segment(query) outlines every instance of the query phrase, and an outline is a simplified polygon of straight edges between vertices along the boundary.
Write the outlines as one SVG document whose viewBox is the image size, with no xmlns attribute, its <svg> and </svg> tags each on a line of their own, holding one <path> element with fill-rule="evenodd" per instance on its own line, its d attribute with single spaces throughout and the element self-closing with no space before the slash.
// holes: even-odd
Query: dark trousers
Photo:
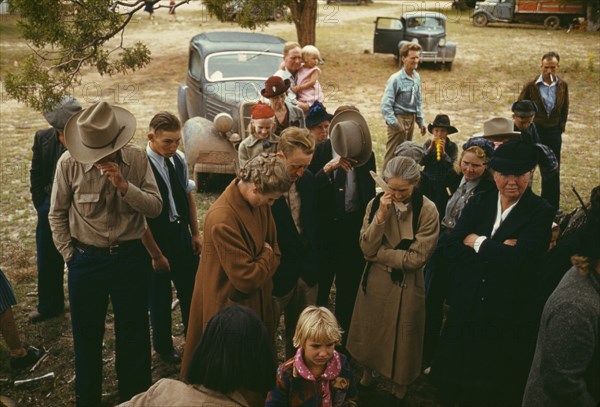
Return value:
<svg viewBox="0 0 600 407">
<path fill-rule="evenodd" d="M 148 389 L 151 383 L 151 368 L 147 296 L 148 291 L 147 272 L 141 265 L 145 250 L 140 242 L 135 242 L 116 254 L 101 253 L 75 250 L 73 258 L 68 262 L 70 307 L 75 355 L 76 383 L 76 406 L 96 406 L 101 404 L 102 374 L 102 347 L 109 296 L 112 304 L 114 316 L 115 347 L 119 397 L 122 402 L 128 400 L 133 396 Z"/>
<path fill-rule="evenodd" d="M 560 127 L 548 128 L 537 127 L 541 143 L 549 147 L 555 154 L 559 164 L 559 171 L 558 175 L 546 179 L 542 176 L 541 194 L 542 198 L 546 199 L 555 209 L 559 210 L 560 198 L 560 168 L 561 156 L 562 134 Z"/>
<path fill-rule="evenodd" d="M 423 351 L 423 362 L 424 366 L 430 366 L 432 360 L 435 354 L 440 337 L 444 310 L 444 304 L 449 296 L 451 279 L 450 270 L 443 256 L 443 246 L 447 240 L 449 233 L 446 228 L 442 228 L 435 251 L 425 268 L 426 306 L 426 312 L 425 331 Z"/>
<path fill-rule="evenodd" d="M 336 287 L 335 314 L 343 331 L 342 346 L 345 346 L 349 329 L 358 288 L 365 265 L 365 261 L 359 245 L 359 236 L 364 214 L 359 211 L 348 215 L 343 219 L 335 221 L 328 232 L 327 240 L 320 244 L 319 253 L 319 258 L 321 274 L 319 278 L 319 291 L 317 301 L 318 306 L 327 306 L 330 291 L 334 278 Z"/>
<path fill-rule="evenodd" d="M 54 244 L 48 218 L 50 202 L 50 197 L 47 197 L 41 205 L 37 209 L 38 220 L 36 230 L 37 265 L 38 275 L 38 313 L 45 315 L 56 315 L 64 312 L 64 290 L 63 286 L 64 266 L 64 261 L 61 255 L 57 250 Z"/>
<path fill-rule="evenodd" d="M 161 231 L 159 247 L 169 262 L 171 269 L 171 273 L 157 273 L 152 269 L 150 256 L 146 254 L 149 277 L 149 305 L 152 328 L 152 339 L 154 350 L 158 353 L 168 353 L 173 350 L 172 331 L 172 315 L 171 311 L 172 297 L 171 281 L 175 284 L 184 326 L 184 334 L 187 333 L 187 329 L 192 296 L 194 288 L 195 278 L 198 267 L 199 257 L 193 254 L 189 229 L 185 222 L 179 223 L 174 222 L 165 230 Z"/>
</svg>

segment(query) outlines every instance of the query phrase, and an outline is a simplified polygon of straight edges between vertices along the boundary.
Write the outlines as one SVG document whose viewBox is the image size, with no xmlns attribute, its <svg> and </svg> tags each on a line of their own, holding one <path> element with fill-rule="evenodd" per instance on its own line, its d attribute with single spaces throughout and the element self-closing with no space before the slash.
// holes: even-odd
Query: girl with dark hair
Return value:
<svg viewBox="0 0 600 407">
<path fill-rule="evenodd" d="M 253 311 L 248 308 L 234 304 L 224 308 L 209 321 L 200 343 L 193 353 L 186 378 L 187 383 L 171 379 L 161 379 L 147 391 L 136 396 L 120 406 L 127 407 L 155 405 L 159 406 L 195 406 L 246 407 L 263 406 L 267 392 L 274 386 L 276 364 L 271 346 L 271 340 L 264 325 Z"/>
</svg>

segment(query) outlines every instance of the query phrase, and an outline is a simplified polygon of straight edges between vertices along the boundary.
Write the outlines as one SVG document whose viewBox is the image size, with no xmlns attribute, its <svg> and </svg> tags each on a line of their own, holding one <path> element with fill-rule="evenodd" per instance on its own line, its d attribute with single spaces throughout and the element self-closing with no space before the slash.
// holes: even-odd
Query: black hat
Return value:
<svg viewBox="0 0 600 407">
<path fill-rule="evenodd" d="M 534 115 L 539 111 L 535 103 L 531 100 L 523 99 L 513 103 L 512 107 L 512 111 L 516 116 L 521 117 L 530 117 Z"/>
<path fill-rule="evenodd" d="M 521 175 L 530 171 L 537 165 L 537 153 L 535 147 L 527 143 L 517 140 L 504 143 L 497 147 L 488 165 L 492 169 L 505 175 Z"/>
<path fill-rule="evenodd" d="M 75 98 L 68 96 L 64 96 L 58 104 L 51 109 L 43 112 L 45 118 L 52 127 L 62 132 L 63 131 L 68 120 L 75 114 L 83 110 L 81 105 Z"/>
<path fill-rule="evenodd" d="M 442 114 L 438 114 L 435 118 L 433 122 L 428 125 L 428 129 L 429 133 L 432 133 L 433 128 L 437 127 L 440 128 L 444 128 L 448 130 L 448 134 L 453 134 L 458 132 L 458 131 L 455 127 L 450 125 L 450 120 L 448 116 L 449 115 Z"/>
<path fill-rule="evenodd" d="M 325 121 L 331 121 L 333 115 L 328 113 L 325 108 L 323 104 L 316 100 L 310 107 L 306 119 L 306 128 L 310 129 L 316 126 Z"/>
<path fill-rule="evenodd" d="M 493 142 L 482 137 L 472 137 L 463 144 L 462 148 L 465 150 L 473 146 L 477 146 L 483 150 L 485 154 L 487 159 L 491 158 L 494 152 L 494 147 L 495 147 Z"/>
</svg>

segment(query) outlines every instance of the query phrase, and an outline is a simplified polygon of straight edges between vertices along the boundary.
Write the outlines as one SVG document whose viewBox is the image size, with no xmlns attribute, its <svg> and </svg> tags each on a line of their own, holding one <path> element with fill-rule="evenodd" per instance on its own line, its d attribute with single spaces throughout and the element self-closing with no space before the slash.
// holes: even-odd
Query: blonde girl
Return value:
<svg viewBox="0 0 600 407">
<path fill-rule="evenodd" d="M 345 407 L 356 406 L 357 394 L 351 369 L 346 356 L 336 351 L 335 346 L 340 344 L 342 336 L 342 331 L 334 315 L 325 307 L 308 306 L 300 315 L 293 340 L 294 345 L 297 349 L 295 356 L 278 367 L 276 386 L 269 394 L 265 406 L 270 407 L 284 406 L 295 407 L 303 406 L 326 407 Z"/>
</svg>

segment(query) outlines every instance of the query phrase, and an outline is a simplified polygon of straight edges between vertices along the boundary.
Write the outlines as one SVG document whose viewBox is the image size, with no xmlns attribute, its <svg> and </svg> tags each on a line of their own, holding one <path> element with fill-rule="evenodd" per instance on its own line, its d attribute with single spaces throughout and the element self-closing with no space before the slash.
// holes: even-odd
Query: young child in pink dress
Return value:
<svg viewBox="0 0 600 407">
<path fill-rule="evenodd" d="M 320 53 L 316 47 L 311 45 L 306 45 L 302 50 L 303 65 L 297 74 L 296 86 L 292 87 L 292 91 L 296 94 L 298 100 L 304 102 L 309 106 L 316 101 L 323 102 L 324 98 L 323 92 L 319 80 L 321 71 L 317 66 L 321 60 Z"/>
</svg>

